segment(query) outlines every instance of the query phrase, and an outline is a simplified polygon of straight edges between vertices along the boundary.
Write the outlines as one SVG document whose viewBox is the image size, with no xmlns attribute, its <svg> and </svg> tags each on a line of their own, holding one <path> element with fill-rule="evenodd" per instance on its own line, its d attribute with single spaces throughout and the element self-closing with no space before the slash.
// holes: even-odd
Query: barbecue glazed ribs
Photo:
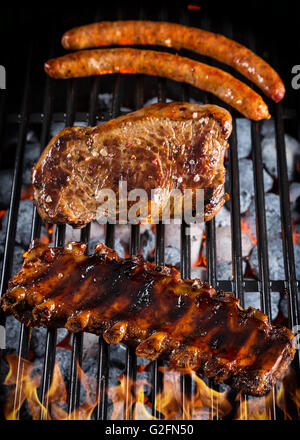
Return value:
<svg viewBox="0 0 300 440">
<path fill-rule="evenodd" d="M 170 191 L 174 189 L 203 189 L 205 201 L 204 216 L 205 220 L 209 220 L 217 213 L 228 197 L 224 191 L 225 169 L 223 163 L 225 150 L 228 146 L 226 140 L 231 132 L 231 116 L 226 110 L 216 106 L 173 102 L 154 104 L 96 127 L 72 127 L 64 129 L 51 140 L 33 170 L 34 199 L 40 216 L 46 221 L 52 223 L 67 223 L 80 228 L 96 218 L 97 209 L 101 203 L 95 199 L 99 190 L 108 188 L 114 191 L 117 201 L 119 200 L 119 181 L 126 181 L 128 193 L 134 189 L 144 189 L 149 197 L 148 212 L 153 208 L 160 215 L 170 199 Z M 151 204 L 151 190 L 161 189 L 159 198 Z M 128 208 L 136 202 L 128 202 Z M 142 221 L 152 221 L 148 217 Z"/>
<path fill-rule="evenodd" d="M 217 383 L 228 382 L 234 389 L 259 396 L 268 392 L 273 384 L 283 376 L 294 356 L 293 335 L 286 327 L 274 327 L 267 321 L 267 317 L 259 311 L 251 308 L 244 310 L 240 308 L 238 300 L 228 293 L 218 293 L 209 285 L 199 280 L 182 280 L 178 271 L 173 268 L 155 266 L 139 257 L 122 259 L 113 251 L 101 243 L 96 246 L 94 255 L 84 255 L 85 245 L 81 243 L 69 243 L 64 247 L 52 248 L 35 240 L 26 255 L 22 270 L 10 280 L 8 291 L 2 299 L 3 309 L 27 325 L 51 327 L 64 327 L 73 332 L 84 331 L 102 335 L 107 342 L 115 344 L 121 341 L 127 345 L 136 347 L 137 355 L 153 360 L 159 357 L 169 360 L 170 367 L 188 368 L 202 372 Z"/>
</svg>

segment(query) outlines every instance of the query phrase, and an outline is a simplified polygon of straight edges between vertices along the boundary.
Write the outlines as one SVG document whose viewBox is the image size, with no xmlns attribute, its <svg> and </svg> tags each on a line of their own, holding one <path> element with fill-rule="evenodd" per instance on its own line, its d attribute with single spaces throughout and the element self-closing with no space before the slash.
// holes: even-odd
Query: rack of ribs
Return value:
<svg viewBox="0 0 300 440">
<path fill-rule="evenodd" d="M 97 217 L 97 211 L 103 202 L 98 199 L 99 191 L 109 189 L 115 193 L 117 205 L 115 215 L 119 216 L 120 182 L 126 182 L 128 194 L 131 190 L 141 189 L 146 192 L 148 200 L 147 213 L 157 212 L 159 217 L 170 202 L 170 215 L 173 217 L 171 193 L 173 189 L 178 190 L 183 194 L 185 189 L 204 189 L 204 220 L 209 220 L 218 212 L 228 198 L 224 190 L 225 174 L 224 155 L 228 145 L 226 141 L 230 135 L 232 127 L 231 116 L 228 111 L 218 106 L 172 102 L 154 104 L 95 127 L 68 127 L 56 135 L 49 143 L 33 170 L 34 199 L 40 216 L 49 223 L 66 223 L 78 228 L 83 227 Z M 150 196 L 155 189 L 160 191 L 156 199 Z M 144 222 L 151 221 L 151 215 L 139 219 Z M 128 210 L 135 203 L 128 201 Z"/>
<path fill-rule="evenodd" d="M 227 293 L 218 293 L 206 283 L 199 280 L 181 279 L 178 271 L 173 268 L 157 266 L 143 260 L 140 256 L 122 259 L 112 250 L 99 243 L 92 255 L 85 255 L 86 246 L 81 243 L 70 242 L 64 247 L 50 247 L 36 240 L 32 242 L 19 273 L 10 280 L 8 290 L 2 299 L 2 308 L 28 326 L 64 327 L 71 332 L 84 331 L 100 335 L 110 344 L 122 343 L 136 348 L 136 354 L 152 361 L 159 357 L 169 361 L 170 367 L 194 370 L 211 378 L 217 383 L 226 382 L 235 389 L 257 396 L 264 395 L 283 376 L 294 356 L 293 335 L 288 328 L 271 326 L 264 314 L 254 308 L 242 309 L 235 297 Z"/>
</svg>

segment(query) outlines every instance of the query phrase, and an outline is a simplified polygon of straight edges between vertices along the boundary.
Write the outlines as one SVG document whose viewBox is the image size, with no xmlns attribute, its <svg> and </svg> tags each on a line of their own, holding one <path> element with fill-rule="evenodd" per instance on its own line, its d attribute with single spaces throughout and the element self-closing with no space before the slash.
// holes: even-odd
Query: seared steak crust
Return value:
<svg viewBox="0 0 300 440">
<path fill-rule="evenodd" d="M 39 213 L 44 220 L 51 223 L 67 223 L 80 228 L 96 218 L 96 212 L 101 203 L 96 198 L 98 191 L 105 188 L 112 189 L 119 199 L 119 181 L 126 181 L 128 192 L 139 187 L 145 190 L 151 200 L 151 190 L 161 188 L 160 198 L 155 202 L 160 215 L 168 200 L 172 189 L 177 188 L 183 192 L 185 188 L 205 190 L 205 220 L 210 220 L 218 211 L 228 197 L 224 191 L 225 170 L 223 163 L 225 150 L 228 146 L 226 140 L 231 132 L 231 116 L 227 111 L 217 106 L 173 102 L 168 104 L 160 103 L 149 106 L 96 127 L 73 127 L 64 129 L 51 140 L 33 170 L 34 199 Z"/>
<path fill-rule="evenodd" d="M 159 267 L 144 261 L 141 257 L 122 259 L 113 251 L 101 243 L 96 246 L 94 255 L 85 255 L 85 245 L 81 243 L 68 243 L 65 248 L 53 248 L 36 241 L 26 254 L 24 263 L 20 272 L 10 280 L 8 290 L 2 300 L 4 310 L 29 326 L 65 327 L 72 332 L 84 331 L 102 335 L 107 342 L 116 344 L 121 341 L 127 345 L 136 347 L 136 353 L 150 360 L 160 357 L 169 360 L 170 366 L 178 368 L 186 368 L 202 372 L 217 383 L 224 382 L 231 384 L 236 390 L 259 396 L 268 392 L 274 383 L 283 376 L 293 358 L 295 351 L 292 342 L 294 336 L 286 327 L 274 327 L 267 321 L 267 317 L 259 311 L 251 308 L 245 310 L 241 308 L 237 299 L 228 293 L 217 293 L 211 286 L 199 280 L 182 280 L 178 271 L 173 268 Z"/>
</svg>

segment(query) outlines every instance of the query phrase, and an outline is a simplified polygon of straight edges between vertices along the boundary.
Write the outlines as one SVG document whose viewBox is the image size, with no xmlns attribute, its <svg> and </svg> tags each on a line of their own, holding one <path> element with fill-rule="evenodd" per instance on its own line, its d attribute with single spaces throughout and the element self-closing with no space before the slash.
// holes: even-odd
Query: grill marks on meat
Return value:
<svg viewBox="0 0 300 440">
<path fill-rule="evenodd" d="M 79 49 L 117 45 L 157 45 L 176 48 L 177 50 L 182 48 L 193 51 L 199 54 L 214 58 L 236 69 L 252 81 L 276 102 L 280 101 L 285 93 L 285 87 L 276 71 L 266 62 L 244 46 L 221 35 L 195 28 L 174 23 L 132 20 L 127 21 L 100 22 L 74 28 L 68 31 L 63 35 L 62 44 L 66 49 Z"/>
<path fill-rule="evenodd" d="M 184 82 L 203 90 L 214 94 L 219 98 L 236 109 L 247 117 L 254 120 L 269 119 L 270 115 L 266 104 L 258 93 L 225 71 L 188 58 L 164 52 L 126 48 L 117 48 L 115 49 L 97 49 L 80 51 L 49 60 L 45 63 L 44 68 L 47 74 L 54 78 L 62 79 L 95 75 L 103 75 L 117 73 L 134 74 L 138 73 L 143 74 L 164 77 L 177 81 Z"/>
<path fill-rule="evenodd" d="M 231 116 L 227 111 L 217 106 L 173 102 L 168 104 L 162 103 L 154 104 L 96 127 L 73 127 L 64 129 L 50 141 L 33 170 L 34 199 L 39 213 L 44 220 L 51 223 L 67 223 L 77 227 L 82 227 L 96 217 L 97 209 L 102 203 L 96 199 L 99 190 L 108 188 L 114 191 L 118 203 L 119 197 L 119 181 L 126 181 L 128 193 L 134 189 L 144 189 L 148 197 L 148 213 L 158 212 L 160 217 L 163 209 L 168 203 L 172 189 L 192 189 L 205 189 L 205 220 L 210 220 L 218 211 L 228 197 L 224 191 L 225 171 L 223 163 L 225 150 L 228 146 L 226 140 L 231 132 Z M 160 198 L 151 204 L 151 191 L 160 188 Z M 128 208 L 136 202 L 128 202 Z M 150 218 L 141 220 L 149 222 Z"/>
<path fill-rule="evenodd" d="M 81 243 L 70 243 L 64 248 L 51 248 L 35 240 L 26 254 L 24 263 L 20 272 L 10 280 L 8 291 L 2 299 L 3 309 L 29 326 L 65 327 L 72 332 L 84 331 L 102 335 L 108 343 L 123 342 L 127 345 L 136 347 L 136 353 L 151 360 L 161 357 L 168 360 L 171 367 L 199 370 L 218 383 L 225 381 L 237 389 L 253 395 L 263 395 L 283 376 L 295 353 L 292 343 L 293 335 L 287 328 L 271 326 L 265 315 L 254 309 L 241 310 L 237 299 L 226 293 L 218 293 L 209 285 L 199 280 L 182 280 L 177 269 L 155 266 L 137 257 L 122 259 L 113 251 L 102 244 L 98 244 L 93 255 L 85 256 L 85 246 Z"/>
</svg>

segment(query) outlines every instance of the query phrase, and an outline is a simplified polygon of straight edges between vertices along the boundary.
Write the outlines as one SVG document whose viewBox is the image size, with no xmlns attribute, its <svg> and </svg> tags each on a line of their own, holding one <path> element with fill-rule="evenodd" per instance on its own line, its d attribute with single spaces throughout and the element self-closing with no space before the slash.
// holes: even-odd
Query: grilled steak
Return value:
<svg viewBox="0 0 300 440">
<path fill-rule="evenodd" d="M 228 145 L 226 141 L 231 132 L 231 115 L 225 110 L 217 106 L 173 102 L 168 104 L 160 103 L 149 106 L 96 127 L 83 128 L 79 127 L 66 128 L 54 137 L 44 151 L 33 171 L 34 198 L 39 213 L 43 219 L 51 223 L 67 223 L 77 227 L 82 227 L 96 217 L 97 209 L 102 202 L 95 200 L 99 190 L 106 188 L 112 189 L 119 201 L 119 181 L 127 181 L 127 192 L 139 188 L 146 190 L 149 201 L 148 212 L 150 212 L 151 190 L 161 189 L 160 195 L 152 204 L 151 208 L 158 211 L 160 216 L 170 198 L 170 193 L 172 189 L 201 189 L 205 189 L 205 220 L 210 220 L 218 211 L 228 197 L 224 190 L 225 171 L 223 163 L 225 151 Z M 128 203 L 128 208 L 135 203 Z"/>
<path fill-rule="evenodd" d="M 273 327 L 261 312 L 252 308 L 242 310 L 237 299 L 228 293 L 218 293 L 209 285 L 199 280 L 182 280 L 178 271 L 173 268 L 159 267 L 144 261 L 141 257 L 122 259 L 113 251 L 102 244 L 97 244 L 94 255 L 85 255 L 85 245 L 81 243 L 68 243 L 65 248 L 52 248 L 35 240 L 27 253 L 21 271 L 10 280 L 8 291 L 2 299 L 4 310 L 29 326 L 65 327 L 72 332 L 84 331 L 102 335 L 107 342 L 115 344 L 121 341 L 130 346 L 135 346 L 137 354 L 151 360 L 161 357 L 169 360 L 170 366 L 178 368 L 187 368 L 202 372 L 219 383 L 224 381 L 237 390 L 259 396 L 265 394 L 277 380 L 283 376 L 296 351 L 292 343 L 293 335 L 286 327 Z"/>
</svg>

